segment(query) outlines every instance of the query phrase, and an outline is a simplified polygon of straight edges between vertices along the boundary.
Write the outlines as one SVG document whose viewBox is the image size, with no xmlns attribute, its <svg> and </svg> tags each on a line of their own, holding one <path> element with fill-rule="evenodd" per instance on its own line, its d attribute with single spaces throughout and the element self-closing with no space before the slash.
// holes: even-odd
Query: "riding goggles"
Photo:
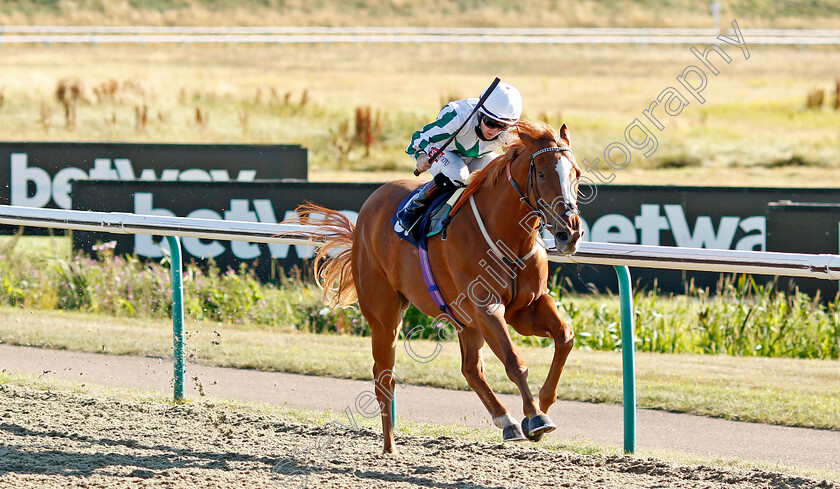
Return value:
<svg viewBox="0 0 840 489">
<path fill-rule="evenodd" d="M 513 125 L 504 123 L 496 120 L 489 117 L 484 114 L 480 114 L 481 116 L 480 122 L 483 122 L 485 126 L 491 129 L 494 129 L 502 131 L 506 131 L 510 129 Z"/>
</svg>

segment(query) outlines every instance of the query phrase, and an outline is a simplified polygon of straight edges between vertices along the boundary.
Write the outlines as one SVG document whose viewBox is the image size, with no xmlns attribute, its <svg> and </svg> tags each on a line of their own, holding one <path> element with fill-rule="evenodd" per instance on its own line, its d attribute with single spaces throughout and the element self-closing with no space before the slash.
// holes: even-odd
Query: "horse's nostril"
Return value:
<svg viewBox="0 0 840 489">
<path fill-rule="evenodd" d="M 560 232 L 556 234 L 556 238 L 560 241 L 565 242 L 569 240 L 569 236 L 567 232 L 563 231 Z"/>
</svg>

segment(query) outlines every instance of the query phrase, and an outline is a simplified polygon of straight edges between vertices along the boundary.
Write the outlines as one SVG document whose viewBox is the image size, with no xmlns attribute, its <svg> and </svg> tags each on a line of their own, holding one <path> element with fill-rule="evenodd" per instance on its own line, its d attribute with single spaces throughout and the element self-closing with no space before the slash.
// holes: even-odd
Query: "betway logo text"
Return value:
<svg viewBox="0 0 840 489">
<path fill-rule="evenodd" d="M 652 245 L 660 245 L 661 232 L 670 231 L 677 246 L 684 247 L 749 250 L 765 250 L 765 216 L 752 216 L 744 218 L 729 216 L 722 217 L 716 229 L 710 216 L 699 216 L 693 224 L 689 225 L 682 206 L 677 204 L 642 204 L 639 215 L 629 218 L 620 214 L 608 214 L 597 219 L 591 227 L 584 221 L 585 233 L 592 241 Z M 229 209 L 221 213 L 210 209 L 198 209 L 189 213 L 186 217 L 220 220 L 275 223 L 279 222 L 270 199 L 231 199 Z M 183 238 L 182 243 L 185 250 L 193 256 L 200 258 L 216 257 L 226 252 L 229 248 L 233 255 L 242 260 L 249 260 L 261 256 L 263 252 L 257 243 L 235 241 L 203 240 L 196 238 Z M 166 240 L 155 240 L 151 235 L 135 235 L 134 251 L 140 256 L 155 258 L 162 257 L 161 247 L 168 247 Z M 145 215 L 176 216 L 170 209 L 154 207 L 152 193 L 136 193 L 134 199 L 134 213 Z M 291 245 L 276 243 L 266 244 L 272 258 L 283 259 L 288 257 Z M 311 258 L 314 254 L 314 247 L 294 244 L 295 255 L 299 258 Z M 358 216 L 357 212 L 344 210 L 344 214 L 355 224 Z M 294 211 L 286 211 L 282 219 L 294 216 Z M 735 240 L 738 230 L 742 231 L 741 239 Z"/>
<path fill-rule="evenodd" d="M 716 229 L 710 216 L 699 216 L 692 227 L 688 222 L 681 204 L 642 204 L 639 214 L 632 219 L 620 214 L 608 214 L 599 218 L 590 226 L 584 222 L 585 234 L 591 241 L 602 242 L 650 245 L 660 245 L 661 233 L 671 231 L 676 246 L 683 247 L 764 251 L 766 244 L 766 218 L 762 216 L 752 216 L 743 218 L 734 216 L 722 216 Z M 745 234 L 736 242 L 735 237 L 739 230 Z"/>
<path fill-rule="evenodd" d="M 94 160 L 94 166 L 87 171 L 81 168 L 69 166 L 61 169 L 52 178 L 44 168 L 28 165 L 28 155 L 24 153 L 11 153 L 11 180 L 10 185 L 11 205 L 31 207 L 44 207 L 52 200 L 59 208 L 70 209 L 72 204 L 70 196 L 71 181 L 93 179 L 99 180 L 150 181 L 231 181 L 228 170 L 214 170 L 190 169 L 185 170 L 171 169 L 163 169 L 159 178 L 153 169 L 143 169 L 137 177 L 130 160 L 123 158 L 107 159 L 103 158 Z M 239 170 L 235 181 L 253 181 L 256 176 L 256 170 Z M 34 185 L 34 193 L 30 195 L 30 183 Z"/>
<path fill-rule="evenodd" d="M 229 209 L 222 214 L 210 209 L 196 209 L 185 217 L 219 220 L 272 223 L 278 223 L 271 200 L 267 199 L 231 199 Z M 182 238 L 182 246 L 191 255 L 198 258 L 214 258 L 226 252 L 229 246 L 233 255 L 242 260 L 250 260 L 258 257 L 263 253 L 258 243 L 235 241 L 201 240 L 197 238 Z M 156 240 L 150 235 L 135 235 L 134 251 L 138 256 L 157 258 L 162 256 L 161 246 L 168 247 L 168 242 L 164 239 Z M 176 216 L 173 211 L 163 208 L 154 208 L 153 203 L 153 195 L 149 193 L 136 193 L 134 199 L 134 213 L 143 215 Z M 272 258 L 283 259 L 288 257 L 291 245 L 278 243 L 266 243 Z M 298 258 L 313 258 L 315 249 L 311 246 L 294 245 L 295 253 Z M 341 211 L 355 224 L 358 215 L 355 211 Z M 295 212 L 291 210 L 285 212 L 284 219 L 294 216 Z M 313 213 L 312 217 L 317 220 L 319 216 Z"/>
</svg>

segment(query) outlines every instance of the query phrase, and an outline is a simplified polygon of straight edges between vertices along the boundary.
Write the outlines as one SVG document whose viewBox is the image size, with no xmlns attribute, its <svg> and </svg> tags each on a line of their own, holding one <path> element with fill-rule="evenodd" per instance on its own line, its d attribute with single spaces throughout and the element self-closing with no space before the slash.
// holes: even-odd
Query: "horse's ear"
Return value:
<svg viewBox="0 0 840 489">
<path fill-rule="evenodd" d="M 561 126 L 561 127 L 559 131 L 560 138 L 567 142 L 570 146 L 571 144 L 570 132 L 565 123 Z"/>
</svg>

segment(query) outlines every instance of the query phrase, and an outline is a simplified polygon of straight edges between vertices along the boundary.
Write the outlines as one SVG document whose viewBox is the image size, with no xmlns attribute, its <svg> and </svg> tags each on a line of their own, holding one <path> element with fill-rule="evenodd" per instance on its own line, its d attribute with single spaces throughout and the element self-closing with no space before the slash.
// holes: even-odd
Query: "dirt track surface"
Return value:
<svg viewBox="0 0 840 489">
<path fill-rule="evenodd" d="M 672 465 L 661 461 L 624 456 L 582 455 L 549 451 L 522 444 L 479 443 L 446 437 L 437 438 L 398 436 L 399 455 L 381 456 L 380 433 L 371 429 L 352 430 L 337 425 L 307 426 L 274 416 L 223 410 L 209 403 L 174 406 L 155 402 L 134 402 L 61 392 L 51 392 L 0 384 L 0 487 L 62 488 L 67 487 L 104 488 L 141 487 L 192 488 L 300 487 L 317 488 L 362 488 L 521 489 L 565 487 L 590 488 L 839 488 L 833 483 L 754 470 L 747 471 Z"/>
<path fill-rule="evenodd" d="M 814 468 L 840 472 L 840 432 L 749 423 L 652 410 L 638 409 L 637 449 L 655 449 L 724 459 L 732 457 L 805 468 Z M 262 402 L 287 407 L 341 412 L 354 405 L 358 394 L 372 389 L 372 382 L 261 371 L 214 367 L 191 364 L 187 366 L 187 399 L 231 399 Z M 131 356 L 117 356 L 4 345 L 0 345 L 0 367 L 9 371 L 87 383 L 154 390 L 171 396 L 173 367 L 170 359 Z M 457 391 L 410 385 L 397 393 L 398 418 L 434 424 L 490 428 L 488 413 L 472 391 Z M 548 437 L 587 439 L 619 447 L 623 440 L 623 406 L 569 401 L 559 401 L 552 409 L 552 416 L 560 427 Z M 499 395 L 501 400 L 513 414 L 521 412 L 521 399 L 516 395 Z"/>
</svg>

